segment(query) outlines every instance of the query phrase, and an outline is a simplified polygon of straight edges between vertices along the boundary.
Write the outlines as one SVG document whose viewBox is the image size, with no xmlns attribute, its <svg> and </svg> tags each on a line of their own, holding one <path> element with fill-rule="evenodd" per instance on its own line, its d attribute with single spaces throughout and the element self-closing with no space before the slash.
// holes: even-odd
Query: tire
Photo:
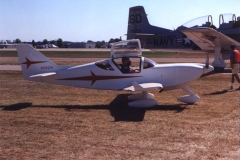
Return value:
<svg viewBox="0 0 240 160">
<path fill-rule="evenodd" d="M 223 73 L 224 69 L 224 67 L 214 67 L 214 71 L 218 73 Z"/>
</svg>

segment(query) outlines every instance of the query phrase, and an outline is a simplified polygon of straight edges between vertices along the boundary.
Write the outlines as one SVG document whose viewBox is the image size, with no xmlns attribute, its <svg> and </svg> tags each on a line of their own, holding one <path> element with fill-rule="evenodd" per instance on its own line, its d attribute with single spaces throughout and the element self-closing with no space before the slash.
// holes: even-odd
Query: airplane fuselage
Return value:
<svg viewBox="0 0 240 160">
<path fill-rule="evenodd" d="M 56 84 L 83 88 L 107 90 L 117 90 L 140 91 L 143 93 L 129 96 L 128 99 L 134 101 L 127 103 L 131 107 L 152 107 L 158 104 L 153 95 L 146 92 L 152 90 L 159 90 L 159 92 L 177 89 L 182 89 L 188 95 L 177 98 L 178 101 L 190 104 L 195 103 L 200 100 L 200 97 L 195 94 L 185 86 L 198 78 L 203 74 L 211 71 L 212 67 L 207 65 L 190 63 L 186 64 L 159 64 L 147 58 L 141 56 L 142 54 L 140 41 L 136 39 L 114 43 L 111 48 L 111 58 L 87 64 L 75 66 L 61 66 L 57 65 L 42 54 L 30 45 L 18 45 L 17 49 L 19 60 L 23 73 L 24 79 L 27 80 L 53 84 Z"/>
<path fill-rule="evenodd" d="M 217 31 L 222 33 L 235 40 L 239 42 L 240 42 L 240 27 L 235 27 L 237 28 L 231 28 L 217 29 Z"/>
<path fill-rule="evenodd" d="M 186 64 L 182 63 L 176 64 L 157 64 L 150 68 L 143 68 L 144 57 L 141 57 L 141 64 L 139 73 L 122 73 L 111 58 L 102 61 L 108 61 L 112 68 L 111 70 L 102 69 L 95 64 L 97 63 L 91 63 L 83 65 L 72 67 L 62 70 L 58 71 L 56 75 L 51 76 L 48 78 L 41 79 L 40 77 L 33 78 L 35 82 L 38 78 L 38 81 L 48 83 L 52 83 L 56 84 L 72 86 L 84 88 L 100 89 L 111 90 L 121 90 L 132 85 L 132 82 L 143 83 L 160 83 L 164 86 L 164 90 L 171 90 L 171 89 L 183 86 L 198 78 L 203 74 L 203 70 L 204 66 L 200 64 Z"/>
</svg>

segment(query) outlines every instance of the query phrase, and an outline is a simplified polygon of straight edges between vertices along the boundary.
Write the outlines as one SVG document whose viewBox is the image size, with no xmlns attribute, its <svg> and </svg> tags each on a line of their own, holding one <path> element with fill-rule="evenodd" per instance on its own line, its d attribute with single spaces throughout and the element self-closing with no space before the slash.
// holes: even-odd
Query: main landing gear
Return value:
<svg viewBox="0 0 240 160">
<path fill-rule="evenodd" d="M 128 96 L 128 99 L 132 101 L 128 103 L 129 108 L 130 107 L 143 108 L 148 108 L 153 107 L 159 104 L 158 103 L 154 98 L 156 97 L 153 94 L 149 93 L 146 92 L 148 91 L 142 91 L 142 93 Z M 178 101 L 183 102 L 189 104 L 193 104 L 200 100 L 200 97 L 198 96 L 193 92 L 189 89 L 185 87 L 184 87 L 182 88 L 181 88 L 184 92 L 188 94 L 189 95 L 187 95 L 177 98 Z"/>
<path fill-rule="evenodd" d="M 214 66 L 214 71 L 220 73 L 222 73 L 223 72 L 225 67 L 226 67 L 226 64 L 223 59 L 221 55 L 220 56 L 221 47 L 215 47 L 214 60 L 212 64 L 213 68 Z"/>
</svg>

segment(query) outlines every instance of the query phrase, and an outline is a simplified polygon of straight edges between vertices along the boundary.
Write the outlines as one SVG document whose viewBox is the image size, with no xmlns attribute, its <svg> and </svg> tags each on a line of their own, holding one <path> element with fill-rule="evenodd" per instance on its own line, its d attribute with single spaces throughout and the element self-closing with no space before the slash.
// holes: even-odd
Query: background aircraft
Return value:
<svg viewBox="0 0 240 160">
<path fill-rule="evenodd" d="M 194 103 L 200 100 L 200 98 L 186 87 L 189 83 L 198 78 L 203 74 L 214 70 L 211 66 L 207 67 L 203 64 L 162 64 L 160 65 L 147 58 L 141 56 L 142 54 L 140 41 L 136 39 L 137 40 L 130 40 L 114 43 L 111 49 L 111 58 L 96 62 L 77 66 L 59 66 L 55 64 L 31 46 L 29 45 L 17 45 L 17 51 L 19 58 L 19 62 L 21 66 L 25 80 L 47 83 L 71 86 L 94 89 L 113 90 L 141 91 L 142 93 L 134 95 L 130 95 L 128 98 L 133 101 L 129 103 L 129 106 L 134 107 L 152 107 L 158 104 L 154 98 L 154 95 L 146 92 L 152 90 L 166 91 L 168 90 L 181 89 L 189 95 L 180 97 L 176 100 L 186 103 Z M 133 63 L 137 72 L 126 73 L 122 72 L 122 57 L 130 57 Z"/>
<path fill-rule="evenodd" d="M 185 49 L 190 49 L 197 50 L 202 49 L 206 53 L 215 53 L 215 58 L 213 64 L 215 71 L 223 71 L 226 66 L 224 60 L 229 58 L 230 46 L 229 44 L 234 43 L 235 45 L 240 47 L 240 20 L 238 23 L 236 20 L 236 16 L 233 14 L 221 14 L 219 17 L 219 28 L 213 25 L 212 16 L 210 15 L 197 18 L 186 23 L 179 27 L 175 30 L 171 30 L 163 28 L 150 25 L 147 16 L 143 7 L 141 6 L 138 6 L 129 8 L 128 26 L 127 35 L 127 39 L 132 39 L 136 38 L 140 39 L 141 43 L 144 48 L 155 49 L 162 49 L 162 51 L 178 52 L 182 50 L 186 52 L 193 52 Z M 203 46 L 202 42 L 210 39 L 208 38 L 214 35 L 206 35 L 209 33 L 205 32 L 203 35 L 207 37 L 207 38 L 198 38 L 192 34 L 192 36 L 183 31 L 187 29 L 194 29 L 205 28 L 211 28 L 217 31 L 214 37 L 220 35 L 226 39 L 224 42 L 225 44 L 216 42 L 212 41 L 213 44 L 211 48 Z M 201 44 L 198 42 L 202 40 Z"/>
</svg>

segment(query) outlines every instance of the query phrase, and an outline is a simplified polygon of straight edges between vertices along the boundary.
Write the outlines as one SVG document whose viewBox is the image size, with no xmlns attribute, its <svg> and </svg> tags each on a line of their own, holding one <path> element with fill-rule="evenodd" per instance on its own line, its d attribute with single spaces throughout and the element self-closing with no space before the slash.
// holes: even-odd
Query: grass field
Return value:
<svg viewBox="0 0 240 160">
<path fill-rule="evenodd" d="M 52 57 L 65 58 L 107 58 L 111 57 L 110 52 L 102 51 L 66 51 L 49 51 L 39 50 L 41 53 L 50 58 Z M 178 54 L 180 53 L 159 52 L 143 52 L 143 56 L 145 57 L 152 58 L 163 58 L 161 57 L 168 58 L 206 58 L 206 54 L 202 53 L 184 53 Z M 17 57 L 17 52 L 15 51 L 9 50 L 11 51 L 0 50 L 0 57 Z M 214 57 L 213 54 L 210 54 L 210 57 Z"/>
<path fill-rule="evenodd" d="M 181 90 L 160 93 L 154 92 L 159 105 L 150 109 L 139 109 L 127 107 L 127 95 L 133 93 L 122 91 L 111 91 L 93 90 L 46 84 L 24 81 L 20 72 L 10 72 L 0 71 L 0 91 L 1 95 L 0 104 L 0 159 L 117 159 L 232 159 L 239 159 L 239 91 L 235 90 L 228 90 L 230 77 L 222 74 L 217 74 L 200 78 L 188 87 L 201 97 L 201 101 L 193 105 L 187 105 L 176 101 L 176 98 L 184 94 Z"/>
</svg>

